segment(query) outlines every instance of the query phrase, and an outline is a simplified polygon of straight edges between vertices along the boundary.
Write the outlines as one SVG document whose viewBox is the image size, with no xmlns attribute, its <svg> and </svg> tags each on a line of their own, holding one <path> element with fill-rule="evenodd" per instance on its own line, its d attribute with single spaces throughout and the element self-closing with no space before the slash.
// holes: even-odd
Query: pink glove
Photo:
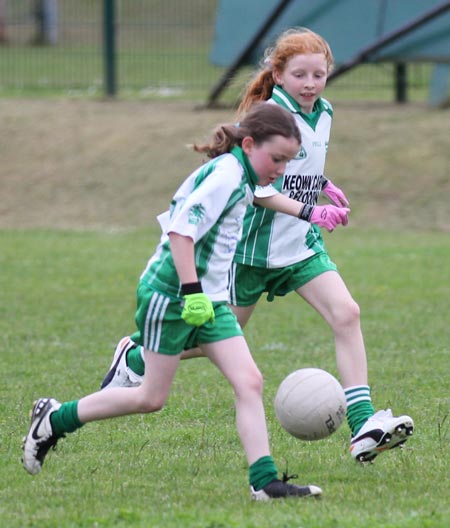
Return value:
<svg viewBox="0 0 450 528">
<path fill-rule="evenodd" d="M 322 206 L 316 205 L 313 210 L 309 221 L 314 224 L 327 229 L 331 233 L 338 224 L 342 224 L 344 226 L 348 224 L 348 216 L 350 209 L 346 207 L 337 207 L 333 205 L 326 205 Z"/>
<path fill-rule="evenodd" d="M 329 180 L 321 191 L 330 199 L 332 203 L 339 207 L 345 206 L 349 206 L 349 202 L 346 197 L 342 190 L 337 187 Z"/>
</svg>

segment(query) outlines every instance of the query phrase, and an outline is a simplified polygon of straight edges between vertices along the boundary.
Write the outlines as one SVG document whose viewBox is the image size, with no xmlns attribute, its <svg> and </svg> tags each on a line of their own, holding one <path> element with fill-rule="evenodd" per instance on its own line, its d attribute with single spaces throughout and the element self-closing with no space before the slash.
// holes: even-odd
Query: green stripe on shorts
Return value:
<svg viewBox="0 0 450 528">
<path fill-rule="evenodd" d="M 182 299 L 176 300 L 151 289 L 145 283 L 140 283 L 137 292 L 137 309 L 135 318 L 139 333 L 132 336 L 134 340 L 148 350 L 167 355 L 179 355 L 183 350 L 193 348 L 203 343 L 205 344 L 243 335 L 242 330 L 234 314 L 225 302 L 219 302 L 213 303 L 215 314 L 215 322 L 205 324 L 199 327 L 195 327 L 186 323 L 181 317 L 182 309 Z"/>
</svg>

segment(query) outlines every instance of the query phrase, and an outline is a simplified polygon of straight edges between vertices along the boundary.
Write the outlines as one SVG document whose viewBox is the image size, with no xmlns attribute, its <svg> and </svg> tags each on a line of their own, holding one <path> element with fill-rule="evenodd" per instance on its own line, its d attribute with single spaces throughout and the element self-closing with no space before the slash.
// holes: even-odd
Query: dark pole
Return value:
<svg viewBox="0 0 450 528">
<path fill-rule="evenodd" d="M 114 97 L 117 91 L 116 84 L 116 69 L 115 28 L 115 0 L 103 0 L 103 15 L 104 27 L 103 31 L 104 51 L 104 85 L 105 95 L 108 97 Z"/>
<path fill-rule="evenodd" d="M 408 84 L 407 79 L 407 66 L 405 62 L 400 62 L 395 64 L 395 73 L 396 103 L 405 103 L 407 100 L 407 88 Z"/>
<path fill-rule="evenodd" d="M 355 58 L 336 69 L 328 78 L 328 82 L 336 78 L 356 66 L 364 62 L 374 53 L 378 51 L 387 45 L 397 40 L 408 33 L 421 26 L 432 19 L 442 14 L 450 9 L 450 1 L 445 2 L 409 23 L 396 30 L 389 33 L 371 45 L 363 49 Z"/>
<path fill-rule="evenodd" d="M 292 0 L 281 0 L 275 8 L 269 15 L 259 30 L 257 31 L 248 44 L 237 58 L 212 89 L 207 102 L 206 107 L 212 107 L 217 98 L 233 78 L 236 72 L 243 64 L 252 51 L 258 44 L 262 38 L 275 21 L 286 8 L 291 1 Z"/>
</svg>

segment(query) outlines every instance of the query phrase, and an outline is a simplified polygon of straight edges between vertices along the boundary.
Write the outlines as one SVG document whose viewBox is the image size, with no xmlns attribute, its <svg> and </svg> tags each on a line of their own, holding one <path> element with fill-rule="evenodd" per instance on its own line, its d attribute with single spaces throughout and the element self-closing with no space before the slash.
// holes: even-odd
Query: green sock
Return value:
<svg viewBox="0 0 450 528">
<path fill-rule="evenodd" d="M 137 345 L 132 348 L 127 352 L 126 359 L 127 366 L 136 374 L 143 377 L 145 370 L 145 366 L 144 361 L 142 356 L 143 346 Z"/>
<path fill-rule="evenodd" d="M 51 414 L 50 419 L 53 431 L 57 438 L 64 436 L 64 434 L 72 432 L 84 425 L 79 419 L 77 410 L 78 404 L 78 400 L 63 403 L 59 409 Z"/>
<path fill-rule="evenodd" d="M 347 412 L 346 414 L 348 423 L 353 437 L 356 435 L 364 424 L 375 412 L 374 408 L 371 401 L 370 390 L 369 386 L 362 385 L 362 386 L 349 387 L 344 390 L 346 396 L 347 408 Z"/>
<path fill-rule="evenodd" d="M 256 491 L 261 489 L 273 480 L 277 479 L 278 475 L 278 471 L 275 465 L 273 458 L 270 456 L 265 456 L 260 458 L 250 466 L 249 471 L 249 480 L 250 484 Z"/>
</svg>

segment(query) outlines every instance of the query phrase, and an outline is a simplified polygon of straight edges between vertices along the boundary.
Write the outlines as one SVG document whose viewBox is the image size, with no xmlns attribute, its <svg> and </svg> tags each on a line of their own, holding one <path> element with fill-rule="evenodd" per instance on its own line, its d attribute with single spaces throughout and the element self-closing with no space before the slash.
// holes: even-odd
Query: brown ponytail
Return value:
<svg viewBox="0 0 450 528">
<path fill-rule="evenodd" d="M 206 153 L 209 158 L 213 158 L 230 151 L 235 146 L 241 146 L 244 137 L 252 137 L 256 144 L 260 144 L 269 139 L 275 135 L 280 135 L 286 138 L 295 138 L 299 144 L 301 143 L 300 133 L 292 114 L 280 106 L 267 103 L 255 103 L 249 110 L 243 119 L 238 125 L 220 125 L 213 132 L 210 142 L 202 145 L 194 144 L 193 147 L 195 151 L 202 153 Z"/>
</svg>

